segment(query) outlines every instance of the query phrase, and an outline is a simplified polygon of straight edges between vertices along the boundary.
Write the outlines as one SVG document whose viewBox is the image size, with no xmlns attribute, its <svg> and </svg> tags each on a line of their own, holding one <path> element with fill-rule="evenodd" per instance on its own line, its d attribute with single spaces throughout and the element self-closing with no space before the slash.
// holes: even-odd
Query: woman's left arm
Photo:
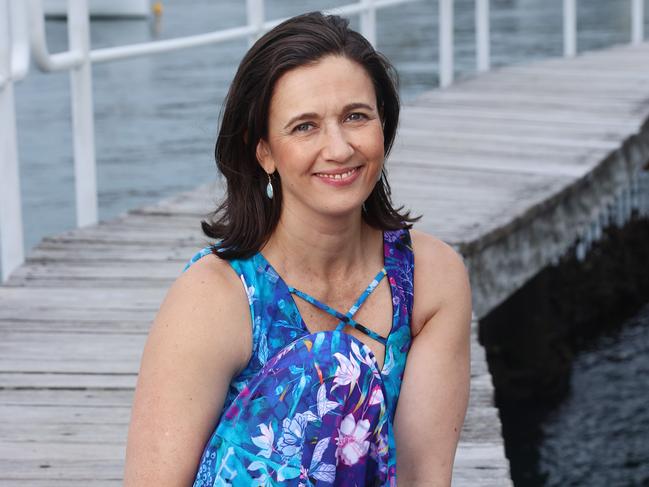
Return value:
<svg viewBox="0 0 649 487">
<path fill-rule="evenodd" d="M 408 356 L 395 417 L 394 427 L 397 452 L 397 477 L 399 485 L 413 486 L 450 487 L 455 453 L 468 403 L 470 375 L 471 294 L 468 273 L 461 256 L 451 247 L 440 240 L 418 232 L 412 237 L 415 256 L 415 293 L 413 317 L 415 333 Z"/>
</svg>

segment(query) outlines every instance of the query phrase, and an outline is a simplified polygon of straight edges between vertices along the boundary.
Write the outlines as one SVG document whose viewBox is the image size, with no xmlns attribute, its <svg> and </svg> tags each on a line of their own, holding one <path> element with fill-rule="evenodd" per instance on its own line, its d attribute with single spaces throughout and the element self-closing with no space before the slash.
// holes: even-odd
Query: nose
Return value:
<svg viewBox="0 0 649 487">
<path fill-rule="evenodd" d="M 347 137 L 347 135 L 341 127 L 337 125 L 327 127 L 323 134 L 324 140 L 323 139 L 322 155 L 327 160 L 337 162 L 346 162 L 349 158 L 354 153 L 354 149 Z"/>
</svg>

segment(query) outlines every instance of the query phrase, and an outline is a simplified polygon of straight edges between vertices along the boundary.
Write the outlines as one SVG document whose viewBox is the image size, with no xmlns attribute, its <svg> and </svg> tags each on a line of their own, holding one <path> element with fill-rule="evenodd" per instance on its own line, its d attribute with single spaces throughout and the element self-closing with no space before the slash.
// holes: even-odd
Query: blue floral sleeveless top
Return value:
<svg viewBox="0 0 649 487">
<path fill-rule="evenodd" d="M 347 313 L 342 313 L 287 285 L 260 252 L 247 259 L 229 261 L 241 280 L 248 298 L 252 320 L 253 351 L 248 365 L 231 383 L 219 421 L 203 452 L 193 487 L 232 485 L 247 486 L 293 485 L 297 486 L 364 485 L 396 486 L 396 457 L 393 422 L 407 355 L 411 341 L 410 321 L 413 299 L 413 255 L 409 231 L 405 230 L 384 231 L 384 267 Z M 392 297 L 393 317 L 391 330 L 387 337 L 382 337 L 353 319 L 355 313 L 384 277 L 388 279 Z M 293 293 L 340 319 L 335 330 L 310 333 L 300 315 Z M 385 344 L 385 361 L 381 370 L 371 349 L 357 338 L 343 331 L 346 326 L 353 326 Z M 206 247 L 196 254 L 185 268 L 212 252 L 213 247 Z"/>
</svg>

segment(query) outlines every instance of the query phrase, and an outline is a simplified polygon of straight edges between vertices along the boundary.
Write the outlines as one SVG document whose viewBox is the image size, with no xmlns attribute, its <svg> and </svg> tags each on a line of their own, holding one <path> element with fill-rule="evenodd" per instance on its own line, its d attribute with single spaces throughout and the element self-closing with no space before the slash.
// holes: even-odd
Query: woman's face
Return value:
<svg viewBox="0 0 649 487">
<path fill-rule="evenodd" d="M 293 69 L 284 74 L 276 83 L 270 105 L 268 125 L 268 140 L 259 141 L 256 156 L 267 173 L 278 172 L 281 178 L 284 211 L 300 212 L 305 219 L 317 215 L 342 216 L 358 212 L 379 178 L 384 159 L 383 130 L 376 103 L 376 96 L 372 81 L 362 66 L 342 56 L 326 56 L 314 64 Z"/>
</svg>

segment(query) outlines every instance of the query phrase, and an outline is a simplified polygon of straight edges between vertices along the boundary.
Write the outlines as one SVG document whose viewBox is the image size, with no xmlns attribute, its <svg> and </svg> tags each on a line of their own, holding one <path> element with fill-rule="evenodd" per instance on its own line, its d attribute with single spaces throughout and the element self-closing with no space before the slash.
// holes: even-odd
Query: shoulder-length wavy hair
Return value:
<svg viewBox="0 0 649 487">
<path fill-rule="evenodd" d="M 227 95 L 215 149 L 216 166 L 226 180 L 227 190 L 225 198 L 211 216 L 210 221 L 201 221 L 203 232 L 218 241 L 214 247 L 214 253 L 224 259 L 246 258 L 261 250 L 276 227 L 280 216 L 282 201 L 281 185 L 277 174 L 273 176 L 274 199 L 268 199 L 266 195 L 267 175 L 257 160 L 256 149 L 259 139 L 266 139 L 269 109 L 274 87 L 279 78 L 289 70 L 316 62 L 326 55 L 340 55 L 358 63 L 365 69 L 373 83 L 384 134 L 384 157 L 388 156 L 396 134 L 400 108 L 398 92 L 398 78 L 395 68 L 362 35 L 350 29 L 348 20 L 334 15 L 312 12 L 287 19 L 258 39 L 245 55 L 238 69 Z M 362 217 L 367 224 L 382 230 L 410 228 L 417 219 L 401 208 L 392 207 L 390 187 L 384 171 L 363 206 Z"/>
</svg>

